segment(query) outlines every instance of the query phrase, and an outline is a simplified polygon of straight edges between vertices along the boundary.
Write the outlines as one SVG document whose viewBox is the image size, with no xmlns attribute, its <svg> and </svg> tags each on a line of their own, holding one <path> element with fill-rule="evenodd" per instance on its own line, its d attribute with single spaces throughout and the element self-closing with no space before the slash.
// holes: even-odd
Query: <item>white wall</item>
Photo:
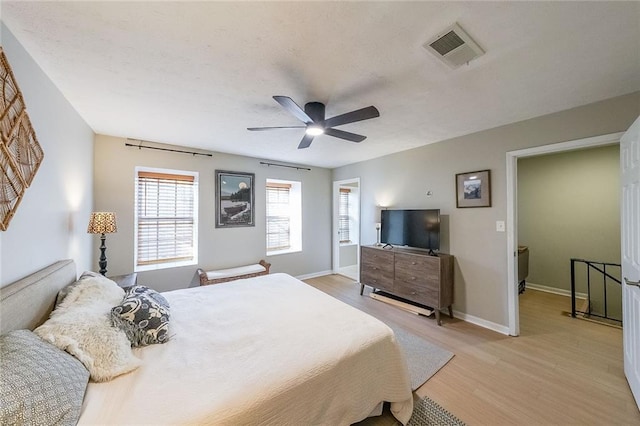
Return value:
<svg viewBox="0 0 640 426">
<path fill-rule="evenodd" d="M 506 233 L 496 231 L 496 220 L 506 220 L 506 152 L 536 146 L 622 131 L 626 130 L 640 113 L 640 91 L 632 94 L 488 130 L 384 157 L 335 169 L 332 178 L 338 180 L 361 177 L 361 241 L 363 245 L 375 243 L 376 239 L 374 224 L 379 221 L 380 205 L 396 208 L 439 208 L 443 216 L 442 250 L 455 256 L 454 310 L 502 329 L 508 325 Z M 491 169 L 492 191 L 492 207 L 456 209 L 455 188 L 455 173 Z M 430 198 L 425 195 L 428 189 L 434 193 Z"/>
<path fill-rule="evenodd" d="M 1 29 L 2 45 L 25 101 L 29 116 L 44 154 L 44 159 L 31 185 L 27 190 L 6 232 L 0 232 L 0 285 L 4 286 L 61 259 L 73 258 L 76 262 L 79 272 L 90 268 L 92 237 L 85 232 L 93 202 L 93 145 L 94 133 L 67 101 L 53 83 L 33 60 L 3 23 Z"/>
<path fill-rule="evenodd" d="M 330 170 L 312 167 L 310 171 L 260 165 L 259 159 L 234 155 L 216 153 L 209 157 L 125 147 L 125 138 L 97 135 L 95 145 L 95 208 L 99 210 L 116 211 L 117 217 L 118 233 L 107 235 L 108 276 L 133 272 L 134 228 L 134 170 L 136 166 L 155 167 L 199 172 L 199 266 L 205 269 L 223 268 L 252 263 L 264 258 L 272 264 L 271 272 L 286 272 L 296 277 L 331 270 L 331 187 Z M 267 178 L 289 180 L 302 182 L 302 232 L 303 252 L 266 257 L 265 245 L 265 184 Z M 255 173 L 255 227 L 219 229 L 214 227 L 215 169 Z M 138 273 L 138 282 L 161 291 L 196 285 L 196 266 Z M 94 250 L 94 265 L 99 255 L 97 240 Z"/>
</svg>

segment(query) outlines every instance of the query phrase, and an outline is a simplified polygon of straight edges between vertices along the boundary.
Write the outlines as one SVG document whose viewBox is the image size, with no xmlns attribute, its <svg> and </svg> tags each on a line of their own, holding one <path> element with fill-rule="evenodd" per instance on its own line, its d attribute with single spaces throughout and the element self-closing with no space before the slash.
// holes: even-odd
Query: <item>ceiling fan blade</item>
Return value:
<svg viewBox="0 0 640 426">
<path fill-rule="evenodd" d="M 291 129 L 304 128 L 307 126 L 280 126 L 278 127 L 255 127 L 247 128 L 247 130 L 252 131 L 263 131 L 268 130 L 287 129 Z"/>
<path fill-rule="evenodd" d="M 360 135 L 353 133 L 331 128 L 326 128 L 324 134 L 353 142 L 361 142 L 366 139 L 366 136 Z"/>
<path fill-rule="evenodd" d="M 364 120 L 379 117 L 380 115 L 379 111 L 373 106 L 369 106 L 364 108 L 333 117 L 325 120 L 324 127 L 333 127 L 341 125 Z"/>
<path fill-rule="evenodd" d="M 309 147 L 314 138 L 314 136 L 305 133 L 305 134 L 300 143 L 298 147 L 298 149 L 302 149 L 307 148 Z"/>
<path fill-rule="evenodd" d="M 296 117 L 307 124 L 313 123 L 313 121 L 306 112 L 295 103 L 291 98 L 284 96 L 273 96 L 273 99 L 277 101 L 280 105 Z"/>
</svg>

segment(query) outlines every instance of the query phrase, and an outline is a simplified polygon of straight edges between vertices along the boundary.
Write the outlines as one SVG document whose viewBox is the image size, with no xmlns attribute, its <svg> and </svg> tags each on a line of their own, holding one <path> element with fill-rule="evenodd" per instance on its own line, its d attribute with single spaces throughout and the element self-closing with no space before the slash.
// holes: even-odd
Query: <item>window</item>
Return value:
<svg viewBox="0 0 640 426">
<path fill-rule="evenodd" d="M 282 254 L 301 251 L 301 182 L 287 181 L 271 179 L 267 179 L 266 186 L 266 246 L 268 255 Z"/>
<path fill-rule="evenodd" d="M 135 229 L 136 234 L 135 271 L 141 271 L 197 264 L 197 222 L 198 200 L 198 173 L 158 169 L 136 168 L 136 206 Z"/>
<path fill-rule="evenodd" d="M 350 221 L 349 200 L 351 191 L 347 188 L 340 188 L 339 205 L 338 227 L 339 239 L 340 243 L 350 243 Z"/>
</svg>

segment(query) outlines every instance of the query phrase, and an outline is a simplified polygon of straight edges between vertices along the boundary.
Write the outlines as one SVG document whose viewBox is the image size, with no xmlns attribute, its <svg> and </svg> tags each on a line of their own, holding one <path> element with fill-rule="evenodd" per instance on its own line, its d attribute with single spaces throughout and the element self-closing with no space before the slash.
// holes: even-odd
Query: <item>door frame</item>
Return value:
<svg viewBox="0 0 640 426">
<path fill-rule="evenodd" d="M 517 243 L 518 239 L 517 228 L 517 159 L 522 158 L 553 153 L 557 153 L 593 147 L 609 145 L 619 143 L 620 139 L 624 132 L 618 132 L 609 134 L 530 148 L 506 152 L 506 161 L 507 213 L 507 286 L 508 320 L 509 336 L 519 336 L 519 303 L 517 287 Z"/>
<path fill-rule="evenodd" d="M 357 241 L 354 241 L 357 247 L 356 250 L 356 257 L 357 265 L 360 265 L 360 252 L 359 248 L 360 244 L 361 212 L 361 186 L 360 177 L 356 177 L 354 178 L 346 179 L 333 182 L 332 231 L 333 232 L 332 237 L 332 269 L 333 273 L 337 273 L 340 268 L 340 242 L 338 236 L 339 200 L 340 193 L 339 190 L 341 185 L 357 183 L 358 187 L 358 194 L 357 198 L 358 206 L 358 215 L 357 219 L 358 223 L 358 236 Z M 359 267 L 358 269 L 358 276 L 359 274 Z"/>
</svg>

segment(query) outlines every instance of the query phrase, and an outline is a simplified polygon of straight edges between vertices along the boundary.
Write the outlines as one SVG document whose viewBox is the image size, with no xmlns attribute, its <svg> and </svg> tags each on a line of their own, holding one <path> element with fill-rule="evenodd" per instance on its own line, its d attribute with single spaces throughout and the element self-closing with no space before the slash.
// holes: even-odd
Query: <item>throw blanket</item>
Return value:
<svg viewBox="0 0 640 426">
<path fill-rule="evenodd" d="M 226 283 L 163 293 L 171 306 L 170 342 L 134 350 L 143 365 L 137 370 L 106 383 L 89 383 L 79 424 L 122 424 L 311 425 L 348 425 L 365 418 L 385 401 L 390 401 L 393 414 L 404 424 L 410 419 L 413 403 L 406 363 L 391 329 L 380 321 L 288 275 L 274 274 Z"/>
</svg>

